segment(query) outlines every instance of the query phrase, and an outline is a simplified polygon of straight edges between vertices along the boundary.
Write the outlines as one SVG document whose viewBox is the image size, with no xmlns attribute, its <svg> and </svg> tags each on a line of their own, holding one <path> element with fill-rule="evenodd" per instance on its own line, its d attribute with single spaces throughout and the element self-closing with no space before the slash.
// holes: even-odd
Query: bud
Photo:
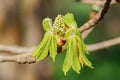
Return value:
<svg viewBox="0 0 120 80">
<path fill-rule="evenodd" d="M 55 19 L 53 26 L 53 32 L 58 34 L 63 35 L 65 34 L 65 26 L 62 15 L 58 15 Z"/>
</svg>

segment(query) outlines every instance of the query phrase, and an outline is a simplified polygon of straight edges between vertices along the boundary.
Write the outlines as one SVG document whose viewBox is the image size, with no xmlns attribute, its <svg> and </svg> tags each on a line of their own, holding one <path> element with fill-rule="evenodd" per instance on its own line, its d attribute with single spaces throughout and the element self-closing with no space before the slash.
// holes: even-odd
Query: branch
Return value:
<svg viewBox="0 0 120 80">
<path fill-rule="evenodd" d="M 108 10 L 110 5 L 111 0 L 106 0 L 106 1 L 102 10 L 99 11 L 96 15 L 96 16 L 91 19 L 79 28 L 79 29 L 81 33 L 93 27 L 95 27 L 96 23 L 97 25 L 99 21 L 101 21 Z"/>
<path fill-rule="evenodd" d="M 89 4 L 95 5 L 94 4 L 101 6 L 104 6 L 105 0 L 82 0 L 79 2 Z M 115 4 L 117 0 L 112 0 L 110 5 L 111 5 Z M 119 1 L 120 0 L 118 0 L 118 1 Z"/>
<path fill-rule="evenodd" d="M 95 28 L 90 28 L 90 29 L 83 32 L 82 34 L 82 38 L 85 39 L 94 29 Z"/>
<path fill-rule="evenodd" d="M 31 47 L 29 48 L 16 46 L 14 45 L 15 46 L 10 46 L 6 45 L 8 46 L 2 45 L 0 45 L 0 51 L 4 51 L 12 53 L 24 53 L 33 51 L 35 48 L 36 47 Z"/>
<path fill-rule="evenodd" d="M 36 59 L 31 56 L 31 53 L 25 53 L 27 54 L 23 54 L 11 55 L 0 55 L 0 62 L 14 62 L 22 64 L 25 63 L 35 63 L 36 61 Z"/>
<path fill-rule="evenodd" d="M 91 51 L 95 51 L 99 50 L 110 47 L 116 45 L 120 45 L 120 37 L 118 38 L 117 38 L 110 40 L 104 41 L 99 43 L 88 45 L 87 46 L 88 50 Z"/>
<path fill-rule="evenodd" d="M 16 49 L 16 46 L 4 46 L 5 49 L 6 47 L 5 53 L 6 51 L 9 52 L 11 51 L 16 53 L 21 51 L 22 48 L 23 52 L 27 51 L 29 48 L 29 51 L 25 53 L 20 52 L 22 53 L 21 54 L 11 55 L 0 55 L 0 62 L 9 62 L 24 63 L 35 63 L 36 61 L 36 59 L 30 55 L 32 54 L 32 51 L 36 48 L 34 47 L 27 48 L 23 47 L 17 47 Z M 120 36 L 119 38 L 111 39 L 113 40 L 104 41 L 99 43 L 88 45 L 87 46 L 88 50 L 91 52 L 99 50 L 110 47 L 116 45 L 120 45 Z M 4 51 L 3 48 L 0 48 L 0 51 Z M 8 51 L 7 49 L 8 47 Z"/>
</svg>

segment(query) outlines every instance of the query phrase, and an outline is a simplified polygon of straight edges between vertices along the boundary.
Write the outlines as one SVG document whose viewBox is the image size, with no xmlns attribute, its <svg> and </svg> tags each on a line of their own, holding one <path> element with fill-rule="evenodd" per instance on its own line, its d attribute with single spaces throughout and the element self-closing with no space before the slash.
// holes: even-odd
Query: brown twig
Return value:
<svg viewBox="0 0 120 80">
<path fill-rule="evenodd" d="M 92 8 L 90 14 L 90 19 L 96 16 L 96 15 L 99 11 L 99 10 L 103 8 L 104 5 L 101 5 L 97 4 L 97 2 L 102 2 L 104 1 L 98 0 L 94 1 L 96 3 L 94 4 L 92 6 Z M 82 38 L 85 39 L 94 29 L 94 27 L 90 28 L 92 29 L 87 30 L 82 33 Z M 91 0 L 89 0 L 89 1 L 90 1 Z M 105 3 L 106 2 L 104 2 L 104 3 Z"/>
<path fill-rule="evenodd" d="M 4 45 L 0 45 L 0 51 L 4 51 L 12 53 L 24 53 L 33 51 L 35 48 L 36 47 L 29 47 L 31 48 L 25 47 L 21 47 L 14 45 L 11 46 L 7 45 L 8 46 Z"/>
<path fill-rule="evenodd" d="M 104 41 L 99 43 L 93 44 L 87 46 L 89 51 L 95 51 L 99 50 L 110 47 L 116 45 L 120 45 L 120 37 L 118 38 L 117 38 L 110 40 Z"/>
<path fill-rule="evenodd" d="M 11 55 L 0 55 L 0 62 L 14 62 L 22 64 L 25 63 L 35 63 L 36 61 L 36 59 L 30 55 L 32 54 L 30 53 L 25 53 L 27 54 L 23 54 Z"/>
<path fill-rule="evenodd" d="M 106 0 L 105 5 L 104 3 L 104 8 L 97 13 L 96 16 L 91 19 L 79 28 L 79 29 L 81 33 L 84 32 L 84 31 L 89 29 L 93 27 L 97 24 L 98 24 L 99 21 L 101 21 L 108 10 L 110 5 L 111 0 Z"/>
<path fill-rule="evenodd" d="M 0 55 L 0 62 L 9 62 L 24 63 L 35 63 L 36 61 L 36 59 L 35 58 L 31 56 L 32 52 L 33 49 L 34 51 L 34 47 L 29 48 L 29 50 L 31 50 L 25 53 L 20 52 L 22 53 L 21 54 L 11 55 Z M 120 45 L 120 36 L 119 38 L 111 39 L 113 40 L 104 41 L 99 43 L 88 45 L 87 44 L 88 51 L 92 52 L 95 51 L 110 47 L 116 45 Z M 27 51 L 28 49 L 27 47 L 26 49 L 23 47 L 17 47 L 17 48 L 16 50 L 14 46 L 6 46 L 3 48 L 9 48 L 9 50 L 7 50 L 7 51 L 11 51 L 16 53 L 21 51 L 22 48 L 23 52 Z M 1 47 L 0 51 L 3 51 L 5 50 L 1 50 L 3 49 Z M 12 50 L 10 50 L 11 49 L 14 49 L 14 51 Z"/>
<path fill-rule="evenodd" d="M 95 28 L 90 28 L 90 29 L 83 32 L 82 34 L 82 38 L 85 39 L 94 29 Z"/>
<path fill-rule="evenodd" d="M 101 6 L 104 6 L 104 4 L 106 0 L 98 0 L 96 1 L 96 0 L 81 0 L 80 3 L 91 4 L 93 5 L 96 4 Z M 116 2 L 117 0 L 112 0 L 110 5 L 116 4 Z M 119 1 L 119 0 L 118 0 Z"/>
</svg>

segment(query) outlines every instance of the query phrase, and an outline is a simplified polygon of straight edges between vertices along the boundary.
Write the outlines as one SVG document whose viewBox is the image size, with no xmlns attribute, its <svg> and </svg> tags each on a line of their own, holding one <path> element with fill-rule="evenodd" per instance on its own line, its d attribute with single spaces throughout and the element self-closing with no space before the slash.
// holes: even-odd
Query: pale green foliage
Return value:
<svg viewBox="0 0 120 80">
<path fill-rule="evenodd" d="M 72 42 L 73 40 L 73 50 L 72 48 L 73 52 L 73 57 L 72 66 L 73 70 L 75 70 L 78 74 L 81 68 L 79 60 L 79 57 L 77 45 L 78 43 L 77 44 L 76 39 L 73 35 Z"/>
<path fill-rule="evenodd" d="M 44 31 L 49 31 L 50 29 L 51 27 L 52 29 L 52 20 L 50 18 L 47 18 L 43 19 L 42 23 Z"/>
<path fill-rule="evenodd" d="M 73 43 L 71 39 L 70 39 L 68 43 L 68 46 L 65 58 L 63 65 L 63 71 L 66 76 L 66 72 L 68 72 L 68 71 L 71 67 L 72 63 L 73 53 L 71 47 L 72 49 L 72 45 Z"/>
<path fill-rule="evenodd" d="M 38 46 L 34 51 L 32 55 L 35 57 L 36 57 L 37 61 L 42 60 L 49 55 L 50 55 L 50 56 L 53 60 L 54 62 L 55 60 L 55 59 L 57 52 L 57 48 L 59 43 L 60 42 L 64 39 L 66 40 L 66 43 L 63 45 L 59 45 L 63 47 L 63 51 L 64 50 L 66 49 L 66 53 L 64 61 L 62 68 L 63 71 L 65 75 L 66 75 L 66 74 L 69 70 L 71 68 L 78 73 L 80 73 L 81 68 L 85 65 L 93 69 L 92 64 L 87 58 L 85 53 L 88 53 L 86 46 L 82 38 L 76 22 L 74 19 L 74 18 L 73 14 L 69 13 L 64 16 L 60 15 L 57 16 L 53 24 L 52 25 L 52 20 L 49 18 L 45 18 L 42 23 L 43 24 L 43 28 L 45 32 L 43 39 Z M 61 39 L 58 39 L 59 38 Z"/>
<path fill-rule="evenodd" d="M 67 42 L 66 43 L 64 48 L 66 47 L 68 53 L 69 49 L 69 46 L 73 46 L 71 48 L 70 54 L 71 52 L 72 56 L 69 62 L 69 63 L 66 62 L 66 59 L 70 58 L 69 57 L 67 53 L 66 55 L 63 66 L 63 70 L 66 76 L 66 71 L 67 73 L 68 69 L 66 69 L 65 65 L 70 63 L 71 63 L 71 66 L 75 72 L 76 71 L 78 74 L 81 68 L 81 66 L 82 68 L 84 64 L 91 68 L 93 68 L 92 65 L 92 64 L 87 58 L 85 55 L 85 53 L 88 53 L 86 46 L 84 43 L 78 28 L 77 25 L 77 24 L 74 19 L 73 15 L 70 13 L 66 14 L 63 18 L 63 19 L 65 23 L 69 28 L 67 32 L 66 30 L 66 33 L 65 37 Z M 67 46 L 68 44 L 68 48 Z M 70 44 L 72 45 L 69 45 Z M 70 68 L 70 65 L 69 66 Z"/>
<path fill-rule="evenodd" d="M 52 57 L 53 61 L 55 61 L 55 57 L 57 53 L 57 42 L 55 36 L 55 35 L 51 29 L 52 28 L 52 24 L 51 19 L 47 18 L 45 18 L 42 23 L 43 23 L 43 29 L 45 30 L 45 34 L 42 40 L 38 46 L 34 51 L 32 54 L 33 56 L 37 58 L 37 61 L 43 60 L 45 58 L 49 55 L 48 53 L 50 53 L 51 59 Z"/>
<path fill-rule="evenodd" d="M 52 34 L 52 39 L 50 45 L 50 55 L 53 60 L 54 62 L 55 60 L 55 59 L 57 52 L 57 43 L 56 38 L 54 34 Z"/>
</svg>

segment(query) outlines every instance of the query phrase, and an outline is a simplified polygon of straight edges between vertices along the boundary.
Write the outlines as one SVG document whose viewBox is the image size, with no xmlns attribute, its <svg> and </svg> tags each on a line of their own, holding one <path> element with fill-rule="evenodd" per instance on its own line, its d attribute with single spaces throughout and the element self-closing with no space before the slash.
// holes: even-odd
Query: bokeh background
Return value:
<svg viewBox="0 0 120 80">
<path fill-rule="evenodd" d="M 53 19 L 59 14 L 65 14 L 69 12 L 73 13 L 78 24 L 80 26 L 86 22 L 89 18 L 89 14 L 90 14 L 92 8 L 91 4 L 80 3 L 80 1 L 78 0 L 0 0 L 0 44 L 3 45 L 13 45 L 24 46 L 29 47 L 37 45 L 41 40 L 44 34 L 41 23 L 42 19 L 46 17 L 49 17 Z M 85 67 L 82 69 L 80 74 L 75 73 L 73 70 L 70 70 L 67 75 L 65 77 L 62 71 L 62 66 L 65 55 L 65 53 L 64 52 L 58 55 L 57 56 L 56 61 L 54 64 L 52 61 L 49 57 L 46 59 L 38 63 L 31 64 L 27 64 L 7 63 L 0 63 L 0 80 L 120 80 L 120 46 L 118 45 L 112 47 L 94 52 L 93 52 L 89 55 L 88 56 L 92 63 L 93 63 L 94 69 L 92 70 L 87 67 Z M 91 44 L 110 39 L 120 36 L 120 4 L 115 4 L 117 5 L 112 5 L 105 17 L 97 26 L 89 36 L 85 39 L 85 43 L 87 44 Z"/>
</svg>

